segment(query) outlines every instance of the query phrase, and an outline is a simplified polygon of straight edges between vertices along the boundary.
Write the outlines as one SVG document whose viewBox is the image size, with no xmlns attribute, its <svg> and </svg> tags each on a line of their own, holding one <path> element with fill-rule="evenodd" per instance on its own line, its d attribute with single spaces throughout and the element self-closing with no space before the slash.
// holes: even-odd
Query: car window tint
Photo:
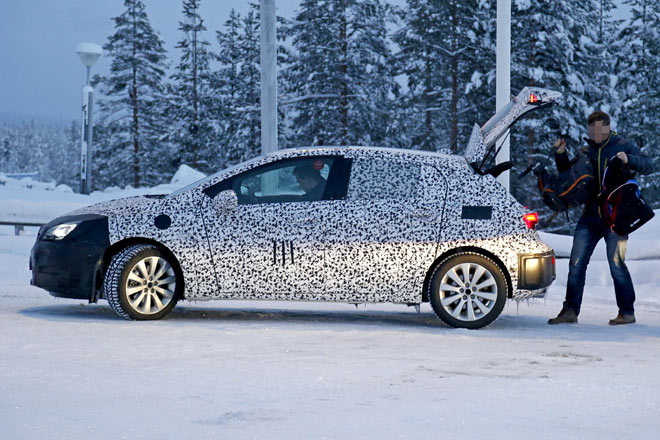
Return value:
<svg viewBox="0 0 660 440">
<path fill-rule="evenodd" d="M 323 200 L 329 175 L 335 159 L 324 157 L 286 160 L 239 175 L 233 181 L 232 189 L 237 193 L 239 204 L 279 203 L 288 202 L 305 202 Z"/>
<path fill-rule="evenodd" d="M 379 159 L 359 159 L 354 161 L 351 173 L 348 195 L 348 200 L 385 199 L 408 199 L 417 197 L 421 176 L 421 166 L 415 163 L 401 162 Z"/>
</svg>

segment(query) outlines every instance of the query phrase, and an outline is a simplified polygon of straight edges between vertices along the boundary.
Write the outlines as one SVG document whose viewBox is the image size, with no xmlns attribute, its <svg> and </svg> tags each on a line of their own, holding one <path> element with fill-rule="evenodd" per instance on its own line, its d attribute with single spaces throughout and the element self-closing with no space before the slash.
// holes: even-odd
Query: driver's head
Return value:
<svg viewBox="0 0 660 440">
<path fill-rule="evenodd" d="M 588 135 L 590 139 L 599 144 L 607 140 L 610 134 L 610 117 L 605 113 L 601 111 L 595 111 L 589 115 L 588 120 Z"/>
<path fill-rule="evenodd" d="M 298 183 L 303 191 L 308 192 L 318 185 L 319 183 L 323 181 L 323 177 L 321 176 L 320 171 L 315 169 L 309 165 L 299 165 L 294 168 L 293 173 Z"/>
</svg>

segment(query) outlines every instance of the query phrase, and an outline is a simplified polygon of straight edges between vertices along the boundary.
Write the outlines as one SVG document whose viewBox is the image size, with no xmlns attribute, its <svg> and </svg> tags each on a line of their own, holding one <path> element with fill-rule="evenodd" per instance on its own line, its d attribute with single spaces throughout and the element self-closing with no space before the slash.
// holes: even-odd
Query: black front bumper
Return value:
<svg viewBox="0 0 660 440">
<path fill-rule="evenodd" d="M 534 290 L 543 288 L 552 284 L 556 277 L 555 259 L 554 252 L 540 254 L 519 254 L 518 259 L 518 289 L 527 290 Z"/>
<path fill-rule="evenodd" d="M 96 274 L 102 266 L 104 253 L 109 246 L 108 219 L 104 216 L 88 214 L 89 215 L 66 216 L 55 219 L 42 227 L 30 254 L 30 268 L 32 272 L 31 284 L 45 289 L 53 296 L 60 297 L 91 300 L 96 290 Z M 60 240 L 45 240 L 43 236 L 44 232 L 55 225 L 73 221 L 82 221 L 69 235 Z"/>
</svg>

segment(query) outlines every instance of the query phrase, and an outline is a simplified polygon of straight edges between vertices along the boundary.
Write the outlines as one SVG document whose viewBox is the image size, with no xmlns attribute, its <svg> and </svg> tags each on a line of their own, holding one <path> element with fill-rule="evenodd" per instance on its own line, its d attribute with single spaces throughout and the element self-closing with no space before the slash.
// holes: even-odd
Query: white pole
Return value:
<svg viewBox="0 0 660 440">
<path fill-rule="evenodd" d="M 89 83 L 90 79 L 90 70 L 92 66 L 102 54 L 102 48 L 98 44 L 92 43 L 81 43 L 77 46 L 76 50 L 82 62 L 86 67 L 86 84 L 83 88 L 82 105 L 81 144 L 81 194 L 89 194 L 91 190 L 91 181 L 92 177 L 91 168 L 93 123 L 92 119 L 93 111 L 93 89 Z"/>
<path fill-rule="evenodd" d="M 93 88 L 88 84 L 83 87 L 82 94 L 82 110 L 81 133 L 81 194 L 90 194 L 91 186 L 91 154 L 92 132 L 92 116 L 93 94 Z"/>
<path fill-rule="evenodd" d="M 510 91 L 511 41 L 511 0 L 497 0 L 497 25 L 496 48 L 496 111 L 500 109 L 507 104 L 510 100 L 511 95 Z M 496 164 L 510 160 L 510 145 L 508 131 L 502 139 L 506 138 L 496 159 Z M 509 192 L 510 186 L 509 170 L 498 176 L 498 180 Z M 502 141 L 498 141 L 498 147 Z"/>
<path fill-rule="evenodd" d="M 261 126 L 262 154 L 266 154 L 278 149 L 277 138 L 277 80 L 276 25 L 275 0 L 260 0 L 260 44 L 261 82 Z"/>
</svg>

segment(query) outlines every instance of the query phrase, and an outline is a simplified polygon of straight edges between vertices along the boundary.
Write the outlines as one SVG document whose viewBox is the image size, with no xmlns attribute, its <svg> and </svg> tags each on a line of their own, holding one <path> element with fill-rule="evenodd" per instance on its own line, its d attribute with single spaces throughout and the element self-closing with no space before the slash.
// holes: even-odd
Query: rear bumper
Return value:
<svg viewBox="0 0 660 440">
<path fill-rule="evenodd" d="M 556 277 L 555 260 L 554 251 L 540 254 L 518 254 L 518 290 L 540 290 L 550 286 Z"/>
</svg>

